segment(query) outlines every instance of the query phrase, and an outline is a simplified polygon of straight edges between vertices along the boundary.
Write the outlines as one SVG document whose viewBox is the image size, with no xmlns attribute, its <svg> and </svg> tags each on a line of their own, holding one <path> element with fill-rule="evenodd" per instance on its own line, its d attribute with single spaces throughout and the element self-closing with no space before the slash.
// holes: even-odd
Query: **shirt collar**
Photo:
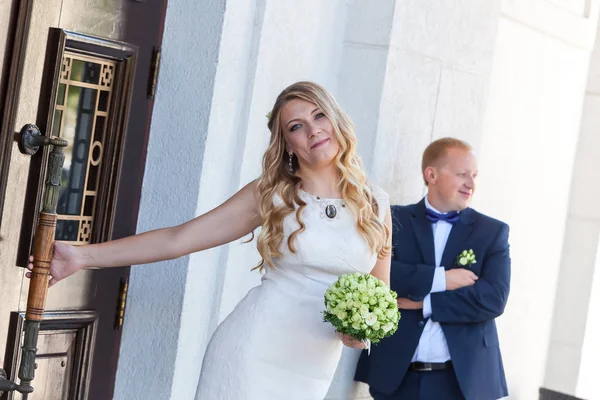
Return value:
<svg viewBox="0 0 600 400">
<path fill-rule="evenodd" d="M 430 204 L 428 200 L 428 196 L 426 195 L 424 199 L 425 204 L 426 208 L 427 208 L 439 214 L 447 214 L 447 212 L 441 212 L 439 211 Z M 456 211 L 459 213 L 460 213 L 460 211 Z"/>
</svg>

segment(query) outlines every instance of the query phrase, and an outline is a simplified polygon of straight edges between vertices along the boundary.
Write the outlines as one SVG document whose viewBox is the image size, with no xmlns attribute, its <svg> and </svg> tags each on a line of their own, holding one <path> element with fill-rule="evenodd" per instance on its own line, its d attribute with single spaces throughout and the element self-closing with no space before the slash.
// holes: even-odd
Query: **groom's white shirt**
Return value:
<svg viewBox="0 0 600 400">
<path fill-rule="evenodd" d="M 439 323 L 428 319 L 420 338 L 418 346 L 414 354 L 412 361 L 436 363 L 450 360 L 450 355 L 446 339 Z M 453 225 L 445 221 L 440 221 L 432 224 L 434 239 L 435 261 L 436 267 L 432 287 L 429 293 L 441 292 L 446 290 L 445 268 L 440 265 L 442 256 L 451 230 Z M 424 298 L 423 307 L 423 315 L 425 319 L 432 315 L 430 293 Z M 424 200 L 426 207 L 438 213 L 443 214 L 431 206 L 426 196 Z"/>
</svg>

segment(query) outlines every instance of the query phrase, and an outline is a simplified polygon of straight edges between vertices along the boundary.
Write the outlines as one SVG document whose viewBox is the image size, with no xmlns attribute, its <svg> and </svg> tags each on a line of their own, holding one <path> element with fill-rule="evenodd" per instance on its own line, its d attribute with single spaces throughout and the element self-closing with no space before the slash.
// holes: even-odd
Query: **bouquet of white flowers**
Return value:
<svg viewBox="0 0 600 400">
<path fill-rule="evenodd" d="M 357 340 L 364 341 L 369 348 L 371 342 L 376 343 L 385 337 L 392 335 L 397 329 L 400 314 L 397 303 L 397 294 L 388 288 L 384 282 L 369 274 L 364 274 L 357 272 L 340 276 L 336 282 L 325 291 L 325 305 L 324 320 L 330 322 L 338 332 L 352 337 Z"/>
</svg>

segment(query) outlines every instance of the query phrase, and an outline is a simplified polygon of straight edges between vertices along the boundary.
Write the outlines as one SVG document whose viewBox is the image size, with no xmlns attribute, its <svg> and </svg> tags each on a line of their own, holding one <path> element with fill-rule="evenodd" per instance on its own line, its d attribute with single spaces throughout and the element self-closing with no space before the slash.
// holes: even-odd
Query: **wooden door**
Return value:
<svg viewBox="0 0 600 400">
<path fill-rule="evenodd" d="M 156 76 L 166 5 L 166 0 L 0 0 L 0 168 L 0 364 L 13 379 L 18 365 L 29 282 L 24 276 L 24 267 L 31 250 L 32 235 L 41 203 L 48 151 L 42 148 L 33 156 L 20 154 L 14 135 L 26 124 L 35 124 L 43 134 L 61 137 L 69 141 L 61 181 L 56 238 L 79 246 L 135 233 Z M 28 400 L 77 399 L 111 399 L 113 393 L 128 276 L 128 266 L 107 270 L 86 270 L 50 289 L 39 339 L 34 393 L 28 396 Z M 7 393 L 5 399 L 21 399 L 21 394 Z"/>
</svg>

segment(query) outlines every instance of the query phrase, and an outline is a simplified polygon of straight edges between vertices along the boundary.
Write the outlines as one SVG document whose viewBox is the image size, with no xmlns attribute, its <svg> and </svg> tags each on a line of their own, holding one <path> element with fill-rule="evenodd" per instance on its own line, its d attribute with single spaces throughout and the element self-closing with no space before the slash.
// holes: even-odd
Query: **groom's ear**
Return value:
<svg viewBox="0 0 600 400">
<path fill-rule="evenodd" d="M 432 166 L 429 166 L 425 168 L 424 173 L 425 180 L 426 180 L 428 184 L 434 183 L 437 179 L 438 174 L 436 169 Z"/>
</svg>

